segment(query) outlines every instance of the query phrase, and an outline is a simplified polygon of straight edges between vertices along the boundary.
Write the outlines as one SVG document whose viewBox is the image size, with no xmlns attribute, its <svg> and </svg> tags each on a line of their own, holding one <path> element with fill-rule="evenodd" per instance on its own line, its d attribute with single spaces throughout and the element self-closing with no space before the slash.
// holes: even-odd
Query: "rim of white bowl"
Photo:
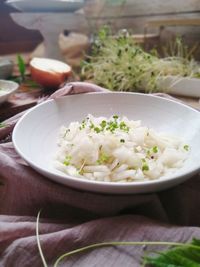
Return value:
<svg viewBox="0 0 200 267">
<path fill-rule="evenodd" d="M 8 95 L 14 92 L 19 88 L 19 84 L 13 81 L 6 80 L 0 79 L 0 84 L 1 82 L 5 84 L 9 84 L 13 86 L 13 88 L 6 89 L 8 90 L 8 92 L 6 92 L 2 95 L 0 97 Z"/>
</svg>

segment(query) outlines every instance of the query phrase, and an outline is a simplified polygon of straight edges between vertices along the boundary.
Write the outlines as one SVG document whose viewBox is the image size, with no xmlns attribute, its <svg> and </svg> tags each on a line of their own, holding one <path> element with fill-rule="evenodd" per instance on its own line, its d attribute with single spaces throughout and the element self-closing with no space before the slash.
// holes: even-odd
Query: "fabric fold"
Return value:
<svg viewBox="0 0 200 267">
<path fill-rule="evenodd" d="M 198 203 L 200 203 L 200 176 L 197 175 L 186 182 L 162 192 L 147 194 L 114 195 L 110 194 L 100 194 L 77 190 L 54 182 L 33 170 L 16 152 L 11 141 L 5 143 L 5 137 L 11 136 L 13 128 L 24 112 L 22 112 L 4 122 L 6 127 L 0 128 L 0 140 L 4 143 L 0 144 L 0 243 L 0 267 L 41 267 L 42 263 L 36 240 L 36 220 L 37 214 L 41 209 L 41 217 L 39 225 L 41 245 L 49 267 L 52 266 L 58 256 L 68 251 L 98 242 L 115 241 L 171 241 L 184 242 L 189 241 L 193 237 L 200 238 L 200 216 Z M 94 267 L 92 266 L 120 267 L 139 266 L 145 249 L 141 246 L 135 247 L 119 247 L 101 248 L 76 255 L 64 260 L 59 266 Z M 68 83 L 62 88 L 51 95 L 48 99 L 55 99 L 70 94 L 97 92 L 109 92 L 105 89 L 88 83 Z"/>
</svg>

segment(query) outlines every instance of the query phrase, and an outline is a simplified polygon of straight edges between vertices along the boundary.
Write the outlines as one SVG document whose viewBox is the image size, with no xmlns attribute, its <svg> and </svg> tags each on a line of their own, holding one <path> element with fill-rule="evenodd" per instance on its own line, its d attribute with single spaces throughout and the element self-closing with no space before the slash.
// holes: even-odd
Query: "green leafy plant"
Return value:
<svg viewBox="0 0 200 267">
<path fill-rule="evenodd" d="M 37 83 L 31 79 L 30 75 L 27 75 L 26 72 L 26 65 L 25 61 L 21 55 L 19 53 L 17 56 L 17 62 L 18 70 L 20 75 L 16 76 L 12 76 L 8 79 L 14 81 L 20 84 L 21 85 L 25 86 L 26 88 L 30 88 L 32 89 L 37 88 L 37 89 L 42 87 Z"/>
<path fill-rule="evenodd" d="M 17 63 L 20 74 L 21 81 L 24 81 L 25 77 L 26 67 L 25 62 L 21 55 L 19 53 L 17 56 Z"/>
<path fill-rule="evenodd" d="M 159 82 L 161 78 L 171 75 L 179 78 L 182 77 L 198 77 L 200 74 L 200 67 L 198 63 L 190 59 L 181 57 L 182 54 L 165 58 L 159 58 L 156 53 L 146 53 L 143 48 L 136 44 L 133 39 L 126 30 L 121 31 L 117 36 L 113 36 L 109 28 L 105 27 L 99 31 L 92 49 L 91 55 L 88 55 L 82 66 L 81 75 L 83 80 L 90 80 L 99 85 L 107 88 L 111 90 L 122 91 L 136 91 L 155 92 L 159 90 Z M 181 45 L 179 41 L 179 52 Z"/>
<path fill-rule="evenodd" d="M 149 255 L 151 252 L 146 251 L 146 252 L 142 259 L 142 267 L 148 266 L 155 267 L 200 267 L 200 239 L 194 239 L 189 243 L 167 242 L 157 242 L 151 241 L 153 242 L 144 241 L 140 242 L 134 241 L 124 242 L 126 241 L 119 241 L 105 242 L 93 244 L 80 248 L 74 250 L 66 253 L 57 258 L 53 266 L 54 267 L 58 267 L 60 262 L 64 259 L 68 257 L 76 254 L 85 252 L 90 250 L 104 247 L 117 246 L 157 246 L 155 245 L 163 246 L 167 246 L 168 250 L 161 252 L 153 252 L 159 256 L 156 256 Z M 39 235 L 39 227 L 40 211 L 37 216 L 36 229 L 36 235 L 38 248 L 41 259 L 44 267 L 49 267 L 46 261 L 41 247 Z"/>
<path fill-rule="evenodd" d="M 160 267 L 182 267 L 200 267 L 200 240 L 196 239 L 194 239 L 188 244 L 184 244 L 181 246 L 179 245 L 174 248 L 168 250 L 164 252 L 156 252 L 154 253 L 159 255 L 156 257 L 151 256 L 151 257 L 148 256 L 144 258 L 145 262 L 151 266 Z"/>
</svg>

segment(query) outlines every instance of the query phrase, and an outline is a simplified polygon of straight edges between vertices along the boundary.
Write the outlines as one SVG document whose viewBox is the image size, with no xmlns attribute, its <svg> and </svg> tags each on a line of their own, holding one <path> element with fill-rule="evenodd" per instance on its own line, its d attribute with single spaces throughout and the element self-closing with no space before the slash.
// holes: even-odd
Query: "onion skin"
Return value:
<svg viewBox="0 0 200 267">
<path fill-rule="evenodd" d="M 36 68 L 32 66 L 30 66 L 30 70 L 32 79 L 43 87 L 49 89 L 58 89 L 60 86 L 62 84 L 67 81 L 67 80 L 71 74 L 71 68 L 69 65 L 69 71 L 65 72 L 50 72 L 41 70 Z"/>
</svg>

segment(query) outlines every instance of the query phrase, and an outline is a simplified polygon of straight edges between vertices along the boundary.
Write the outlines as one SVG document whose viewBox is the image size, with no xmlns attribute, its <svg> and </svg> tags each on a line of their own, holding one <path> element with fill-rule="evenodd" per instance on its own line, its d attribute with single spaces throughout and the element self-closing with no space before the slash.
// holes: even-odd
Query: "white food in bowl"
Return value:
<svg viewBox="0 0 200 267">
<path fill-rule="evenodd" d="M 189 148 L 180 138 L 155 132 L 153 129 L 141 125 L 141 121 L 133 121 L 125 117 L 119 118 L 119 115 L 114 115 L 108 119 L 104 117 L 95 117 L 89 114 L 82 122 L 71 122 L 68 127 L 61 126 L 58 142 L 59 149 L 56 156 L 55 167 L 69 175 L 90 180 L 109 182 L 121 182 L 142 181 L 146 180 L 157 179 L 169 173 L 174 171 L 183 166 L 183 163 L 187 156 Z"/>
</svg>

